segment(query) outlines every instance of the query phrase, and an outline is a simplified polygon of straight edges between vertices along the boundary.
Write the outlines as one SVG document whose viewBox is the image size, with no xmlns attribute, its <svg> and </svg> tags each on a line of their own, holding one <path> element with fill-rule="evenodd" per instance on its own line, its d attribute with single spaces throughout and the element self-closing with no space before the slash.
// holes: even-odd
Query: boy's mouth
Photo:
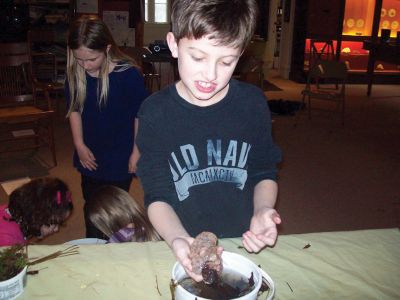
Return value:
<svg viewBox="0 0 400 300">
<path fill-rule="evenodd" d="M 196 89 L 200 91 L 201 92 L 206 93 L 210 93 L 214 91 L 216 89 L 217 85 L 214 83 L 207 82 L 201 81 L 195 81 L 195 85 Z"/>
</svg>

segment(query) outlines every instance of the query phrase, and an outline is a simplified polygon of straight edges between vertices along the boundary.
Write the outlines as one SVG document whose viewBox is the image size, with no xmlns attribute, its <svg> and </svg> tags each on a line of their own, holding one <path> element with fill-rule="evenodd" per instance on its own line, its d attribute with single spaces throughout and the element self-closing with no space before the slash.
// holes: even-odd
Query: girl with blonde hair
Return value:
<svg viewBox="0 0 400 300">
<path fill-rule="evenodd" d="M 134 137 L 138 126 L 136 116 L 141 103 L 148 95 L 144 83 L 143 77 L 135 61 L 121 52 L 104 22 L 96 16 L 88 15 L 82 15 L 71 24 L 68 35 L 67 56 L 67 76 L 65 90 L 68 107 L 67 117 L 69 118 L 75 150 L 73 162 L 75 167 L 81 174 L 81 182 L 84 199 L 88 201 L 92 192 L 101 186 L 111 184 L 128 191 L 139 155 L 134 142 Z M 85 210 L 86 238 L 101 238 L 104 236 L 91 223 Z"/>
<path fill-rule="evenodd" d="M 160 237 L 151 224 L 143 207 L 138 204 L 130 195 L 129 193 L 117 187 L 109 185 L 100 188 L 93 192 L 89 201 L 85 205 L 91 222 L 102 232 L 109 238 L 109 242 L 132 242 L 159 241 Z"/>
</svg>

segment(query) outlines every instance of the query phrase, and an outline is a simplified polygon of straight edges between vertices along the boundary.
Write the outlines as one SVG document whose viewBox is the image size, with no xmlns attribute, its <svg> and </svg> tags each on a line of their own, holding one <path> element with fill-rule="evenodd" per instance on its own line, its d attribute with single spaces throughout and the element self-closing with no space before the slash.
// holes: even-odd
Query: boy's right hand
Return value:
<svg viewBox="0 0 400 300">
<path fill-rule="evenodd" d="M 85 168 L 91 170 L 89 171 L 93 171 L 97 169 L 97 166 L 96 159 L 91 151 L 85 144 L 82 144 L 76 147 L 76 148 L 78 156 L 80 160 L 81 165 Z"/>
<path fill-rule="evenodd" d="M 199 282 L 203 280 L 203 276 L 196 274 L 192 271 L 192 265 L 191 260 L 189 256 L 190 252 L 190 246 L 193 242 L 195 238 L 189 237 L 178 237 L 172 241 L 171 246 L 172 250 L 179 262 L 185 270 L 188 276 L 190 276 L 194 281 Z"/>
</svg>

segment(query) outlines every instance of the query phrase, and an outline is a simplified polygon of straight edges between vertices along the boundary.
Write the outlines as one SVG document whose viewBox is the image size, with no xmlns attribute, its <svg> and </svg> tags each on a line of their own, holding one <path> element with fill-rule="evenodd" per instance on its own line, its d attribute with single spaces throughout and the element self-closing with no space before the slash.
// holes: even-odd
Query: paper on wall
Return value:
<svg viewBox="0 0 400 300">
<path fill-rule="evenodd" d="M 114 39 L 118 46 L 127 46 L 132 47 L 136 44 L 134 42 L 135 32 L 134 28 L 129 28 L 129 11 L 103 11 L 103 20 L 106 24 L 110 30 L 114 38 Z"/>
<path fill-rule="evenodd" d="M 77 9 L 77 13 L 82 13 L 97 14 L 98 12 L 98 0 L 77 0 L 76 5 Z"/>
</svg>

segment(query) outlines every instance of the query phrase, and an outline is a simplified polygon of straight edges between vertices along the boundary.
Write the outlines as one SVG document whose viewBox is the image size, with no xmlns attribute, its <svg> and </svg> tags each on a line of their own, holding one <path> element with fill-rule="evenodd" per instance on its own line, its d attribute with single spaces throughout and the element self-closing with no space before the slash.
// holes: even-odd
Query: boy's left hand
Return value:
<svg viewBox="0 0 400 300">
<path fill-rule="evenodd" d="M 189 276 L 194 280 L 199 283 L 202 279 L 202 276 L 194 273 L 192 269 L 192 265 L 190 257 L 189 258 L 190 252 L 190 246 L 194 239 L 191 237 L 182 238 L 184 237 L 179 237 L 175 239 L 171 242 L 171 247 L 175 255 L 179 262 L 185 270 L 188 276 Z"/>
<path fill-rule="evenodd" d="M 275 244 L 277 237 L 277 229 L 276 225 L 281 223 L 281 219 L 279 215 L 275 209 L 266 207 L 254 214 L 251 220 L 250 226 L 250 230 L 244 233 L 242 242 L 244 247 L 247 251 L 256 253 L 263 249 L 266 246 L 272 246 Z"/>
</svg>

